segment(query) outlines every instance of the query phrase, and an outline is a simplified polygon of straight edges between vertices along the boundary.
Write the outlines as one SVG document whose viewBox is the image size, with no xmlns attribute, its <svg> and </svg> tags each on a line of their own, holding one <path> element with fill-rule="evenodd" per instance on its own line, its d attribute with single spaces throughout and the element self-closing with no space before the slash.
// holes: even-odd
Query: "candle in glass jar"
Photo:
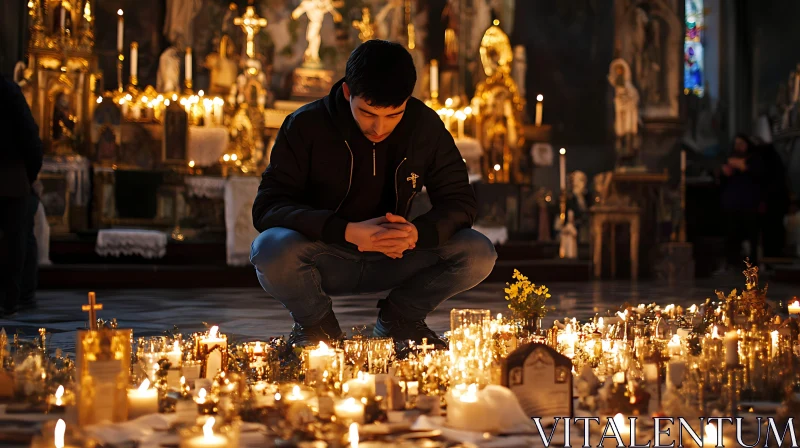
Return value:
<svg viewBox="0 0 800 448">
<path fill-rule="evenodd" d="M 150 388 L 150 381 L 146 378 L 137 389 L 129 389 L 127 393 L 128 403 L 128 418 L 133 419 L 145 415 L 156 413 L 158 412 L 158 390 Z"/>
<path fill-rule="evenodd" d="M 734 330 L 726 332 L 724 340 L 725 346 L 725 361 L 727 366 L 735 366 L 739 364 L 739 355 L 738 348 L 739 338 L 738 333 Z"/>
<path fill-rule="evenodd" d="M 373 375 L 359 371 L 356 378 L 348 381 L 344 384 L 342 389 L 345 396 L 349 397 L 353 397 L 358 399 L 371 397 L 375 395 L 375 380 Z"/>
<path fill-rule="evenodd" d="M 227 448 L 229 445 L 227 437 L 214 433 L 213 428 L 215 421 L 215 417 L 210 417 L 203 426 L 203 435 L 189 438 L 181 441 L 179 447 L 182 448 Z"/>
<path fill-rule="evenodd" d="M 332 362 L 335 354 L 335 351 L 329 348 L 324 342 L 320 342 L 318 348 L 308 351 L 308 370 L 307 375 L 310 375 L 312 379 L 321 379 L 324 371 L 328 369 Z"/>
<path fill-rule="evenodd" d="M 172 368 L 179 368 L 181 363 L 182 353 L 179 341 L 175 341 L 173 346 L 173 350 L 166 353 L 166 357 L 170 364 Z"/>
<path fill-rule="evenodd" d="M 334 406 L 334 413 L 338 420 L 345 422 L 353 422 L 363 424 L 364 420 L 364 412 L 365 408 L 364 404 L 352 397 L 341 401 Z"/>
<path fill-rule="evenodd" d="M 223 367 L 222 362 L 222 356 L 223 352 L 227 351 L 227 338 L 218 333 L 220 327 L 216 326 L 212 326 L 207 335 L 200 338 L 199 343 L 205 348 L 204 352 L 207 353 L 206 362 L 206 373 L 205 377 L 212 380 Z"/>
</svg>

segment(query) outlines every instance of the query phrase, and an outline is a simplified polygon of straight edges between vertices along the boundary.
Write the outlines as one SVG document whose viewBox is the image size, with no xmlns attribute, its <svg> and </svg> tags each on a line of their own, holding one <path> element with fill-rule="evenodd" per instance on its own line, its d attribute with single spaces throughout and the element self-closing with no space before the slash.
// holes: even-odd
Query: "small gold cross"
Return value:
<svg viewBox="0 0 800 448">
<path fill-rule="evenodd" d="M 416 189 L 416 182 L 419 177 L 417 174 L 412 172 L 410 176 L 406 180 L 412 182 L 412 189 Z"/>
<path fill-rule="evenodd" d="M 88 297 L 89 303 L 86 305 L 82 305 L 82 311 L 89 313 L 89 330 L 97 330 L 97 322 L 96 311 L 103 309 L 103 305 L 96 303 L 96 297 L 95 292 L 89 292 Z"/>
</svg>

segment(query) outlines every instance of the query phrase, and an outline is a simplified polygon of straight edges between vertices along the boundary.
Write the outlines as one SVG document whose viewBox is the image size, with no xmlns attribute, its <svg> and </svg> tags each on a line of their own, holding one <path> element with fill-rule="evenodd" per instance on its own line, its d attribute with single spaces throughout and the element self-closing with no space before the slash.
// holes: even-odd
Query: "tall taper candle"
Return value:
<svg viewBox="0 0 800 448">
<path fill-rule="evenodd" d="M 130 72 L 132 83 L 135 85 L 138 74 L 138 42 L 131 42 L 130 53 Z"/>
<path fill-rule="evenodd" d="M 686 151 L 684 150 L 681 151 L 680 168 L 680 169 L 683 174 L 686 170 Z"/>
<path fill-rule="evenodd" d="M 559 160 L 560 180 L 560 189 L 565 192 L 566 188 L 566 148 L 561 148 L 559 152 L 560 154 Z"/>
<path fill-rule="evenodd" d="M 185 57 L 185 80 L 191 82 L 192 78 L 192 51 L 191 47 L 187 47 Z"/>
<path fill-rule="evenodd" d="M 538 96 L 537 94 L 537 100 L 535 114 L 535 126 L 541 126 L 542 122 L 543 108 L 543 95 L 539 94 Z"/>
<path fill-rule="evenodd" d="M 66 24 L 66 9 L 62 3 L 61 7 L 60 16 L 60 28 L 62 32 L 65 32 Z"/>
<path fill-rule="evenodd" d="M 438 98 L 438 93 L 439 89 L 438 82 L 439 73 L 438 68 L 438 62 L 436 59 L 432 59 L 430 63 L 430 82 L 431 98 L 435 99 Z"/>
<path fill-rule="evenodd" d="M 118 20 L 117 41 L 117 50 L 118 54 L 122 54 L 123 50 L 123 41 L 124 25 L 123 10 L 119 8 L 117 12 L 118 16 Z"/>
</svg>

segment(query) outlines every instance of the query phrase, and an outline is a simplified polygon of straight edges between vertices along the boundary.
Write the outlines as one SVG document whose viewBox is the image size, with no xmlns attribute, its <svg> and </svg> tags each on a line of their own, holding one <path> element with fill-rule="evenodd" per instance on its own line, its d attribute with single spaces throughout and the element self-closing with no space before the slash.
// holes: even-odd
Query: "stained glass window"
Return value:
<svg viewBox="0 0 800 448">
<path fill-rule="evenodd" d="M 684 52 L 684 93 L 697 95 L 699 97 L 704 96 L 704 76 L 703 45 L 702 40 L 704 28 L 703 5 L 703 0 L 685 0 L 685 25 Z"/>
</svg>

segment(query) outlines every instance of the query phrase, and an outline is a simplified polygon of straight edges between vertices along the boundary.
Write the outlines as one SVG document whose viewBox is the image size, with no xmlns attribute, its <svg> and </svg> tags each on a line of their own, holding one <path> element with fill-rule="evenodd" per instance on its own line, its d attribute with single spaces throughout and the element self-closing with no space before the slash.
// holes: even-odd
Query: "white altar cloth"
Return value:
<svg viewBox="0 0 800 448">
<path fill-rule="evenodd" d="M 118 257 L 124 255 L 137 255 L 148 259 L 161 258 L 166 254 L 167 236 L 164 232 L 152 230 L 132 229 L 102 229 L 98 233 L 95 252 L 104 257 L 111 256 Z"/>
<path fill-rule="evenodd" d="M 226 183 L 226 179 L 221 177 L 203 176 L 185 176 L 185 182 L 187 195 L 195 197 L 214 199 L 223 197 Z"/>
<path fill-rule="evenodd" d="M 506 243 L 509 237 L 507 227 L 503 226 L 499 227 L 487 227 L 478 225 L 474 225 L 473 229 L 481 233 L 491 240 L 493 244 L 497 245 L 501 245 Z"/>
<path fill-rule="evenodd" d="M 88 204 L 91 193 L 90 170 L 91 165 L 88 158 L 78 155 L 73 156 L 46 156 L 43 160 L 41 171 L 43 173 L 66 173 L 67 187 L 70 194 L 70 199 L 72 204 L 80 207 Z"/>
<path fill-rule="evenodd" d="M 195 162 L 195 166 L 205 167 L 215 165 L 226 151 L 228 144 L 228 131 L 226 127 L 222 127 L 190 126 L 189 131 L 187 158 Z"/>
<path fill-rule="evenodd" d="M 248 176 L 249 177 L 235 176 L 228 179 L 225 188 L 226 251 L 227 264 L 235 266 L 245 266 L 249 264 L 250 249 L 252 241 L 259 235 L 253 226 L 252 211 L 253 205 L 260 181 L 260 177 Z"/>
</svg>

